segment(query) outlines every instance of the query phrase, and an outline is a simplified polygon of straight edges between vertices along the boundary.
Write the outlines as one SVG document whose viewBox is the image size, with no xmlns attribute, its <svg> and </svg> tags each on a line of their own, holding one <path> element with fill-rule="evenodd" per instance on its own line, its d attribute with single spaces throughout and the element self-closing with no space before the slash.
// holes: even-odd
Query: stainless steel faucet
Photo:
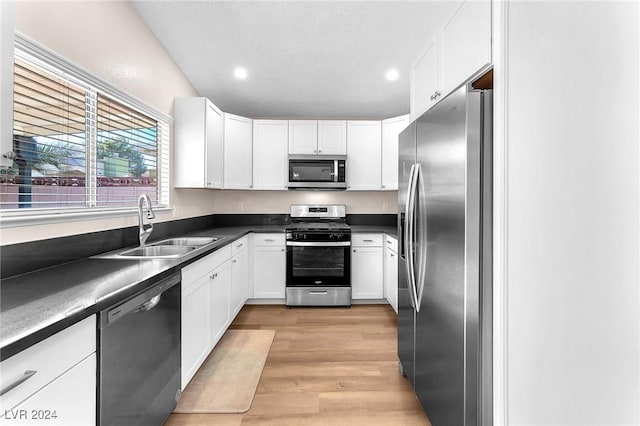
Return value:
<svg viewBox="0 0 640 426">
<path fill-rule="evenodd" d="M 153 224 L 149 223 L 145 226 L 144 222 L 143 213 L 143 205 L 146 204 L 146 215 L 147 219 L 154 219 L 155 215 L 153 211 L 150 198 L 147 194 L 141 194 L 138 200 L 138 208 L 139 230 L 139 241 L 141 247 L 145 246 L 146 241 L 152 233 L 153 229 Z"/>
</svg>

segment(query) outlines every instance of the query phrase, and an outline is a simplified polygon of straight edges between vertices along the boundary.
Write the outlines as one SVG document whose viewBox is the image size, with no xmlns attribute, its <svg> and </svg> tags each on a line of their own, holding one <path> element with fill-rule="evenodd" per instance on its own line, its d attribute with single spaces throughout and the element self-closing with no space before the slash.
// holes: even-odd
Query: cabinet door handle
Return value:
<svg viewBox="0 0 640 426">
<path fill-rule="evenodd" d="M 0 390 L 0 396 L 3 395 L 18 386 L 23 383 L 34 375 L 35 375 L 37 371 L 33 370 L 26 370 L 23 374 L 23 376 L 6 386 Z"/>
<path fill-rule="evenodd" d="M 394 257 L 396 256 L 392 253 L 390 253 L 390 257 Z"/>
<path fill-rule="evenodd" d="M 215 273 L 209 277 L 211 278 L 209 279 L 213 280 L 217 278 L 218 274 L 216 273 Z"/>
<path fill-rule="evenodd" d="M 241 243 L 237 245 L 236 248 L 239 248 L 243 246 L 243 243 Z"/>
</svg>

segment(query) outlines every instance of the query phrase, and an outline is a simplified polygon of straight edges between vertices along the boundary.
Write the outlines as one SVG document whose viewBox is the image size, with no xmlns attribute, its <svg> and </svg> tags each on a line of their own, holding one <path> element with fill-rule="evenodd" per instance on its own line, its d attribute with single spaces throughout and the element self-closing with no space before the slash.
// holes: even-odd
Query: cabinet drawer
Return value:
<svg viewBox="0 0 640 426">
<path fill-rule="evenodd" d="M 187 286 L 201 277 L 207 274 L 211 271 L 231 258 L 232 248 L 230 244 L 229 244 L 219 249 L 194 263 L 189 265 L 182 269 L 182 282 Z"/>
<path fill-rule="evenodd" d="M 383 244 L 382 238 L 382 234 L 352 234 L 352 246 L 374 246 L 381 247 Z"/>
<path fill-rule="evenodd" d="M 285 236 L 283 233 L 273 234 L 268 234 L 254 233 L 254 246 L 281 246 L 285 244 Z"/>
<path fill-rule="evenodd" d="M 5 412 L 0 413 L 0 424 L 23 425 L 77 426 L 92 426 L 96 424 L 96 371 L 97 367 L 96 354 L 93 353 L 17 406 Z"/>
<path fill-rule="evenodd" d="M 16 383 L 20 383 L 0 396 L 0 414 L 14 407 L 96 351 L 96 316 L 94 315 L 30 347 L 10 358 L 0 363 L 0 388 L 5 389 Z"/>
<path fill-rule="evenodd" d="M 397 239 L 391 236 L 385 234 L 384 238 L 385 244 L 383 245 L 389 249 L 397 253 Z"/>
<path fill-rule="evenodd" d="M 232 257 L 241 252 L 247 249 L 249 239 L 247 235 L 231 243 Z"/>
</svg>

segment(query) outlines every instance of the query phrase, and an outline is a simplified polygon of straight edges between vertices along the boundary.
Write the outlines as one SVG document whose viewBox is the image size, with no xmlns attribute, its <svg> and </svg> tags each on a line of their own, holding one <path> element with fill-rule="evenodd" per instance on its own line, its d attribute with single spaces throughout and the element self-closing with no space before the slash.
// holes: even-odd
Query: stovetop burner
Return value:
<svg viewBox="0 0 640 426">
<path fill-rule="evenodd" d="M 346 206 L 342 205 L 292 205 L 290 214 L 291 218 L 291 222 L 286 228 L 287 231 L 294 232 L 319 232 L 323 231 L 327 232 L 350 232 L 350 227 L 346 223 Z"/>
<path fill-rule="evenodd" d="M 325 221 L 323 222 L 316 222 L 297 221 L 290 223 L 286 228 L 287 231 L 332 231 L 330 232 L 339 231 L 346 232 L 350 231 L 350 227 L 346 223 L 340 222 Z"/>
</svg>

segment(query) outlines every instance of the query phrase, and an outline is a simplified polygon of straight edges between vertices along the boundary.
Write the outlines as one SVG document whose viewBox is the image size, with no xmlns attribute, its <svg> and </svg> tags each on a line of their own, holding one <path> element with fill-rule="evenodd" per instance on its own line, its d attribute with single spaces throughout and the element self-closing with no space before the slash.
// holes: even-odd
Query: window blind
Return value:
<svg viewBox="0 0 640 426">
<path fill-rule="evenodd" d="M 14 150 L 19 157 L 11 168 L 0 171 L 0 209 L 6 212 L 40 209 L 74 210 L 91 208 L 118 209 L 135 207 L 140 194 L 147 193 L 155 205 L 166 206 L 169 202 L 169 121 L 162 116 L 153 117 L 148 108 L 138 108 L 128 101 L 129 97 L 109 88 L 106 84 L 87 79 L 85 71 L 78 71 L 47 51 L 32 58 L 30 54 L 39 50 L 29 44 L 28 53 L 17 48 L 14 71 Z"/>
</svg>

